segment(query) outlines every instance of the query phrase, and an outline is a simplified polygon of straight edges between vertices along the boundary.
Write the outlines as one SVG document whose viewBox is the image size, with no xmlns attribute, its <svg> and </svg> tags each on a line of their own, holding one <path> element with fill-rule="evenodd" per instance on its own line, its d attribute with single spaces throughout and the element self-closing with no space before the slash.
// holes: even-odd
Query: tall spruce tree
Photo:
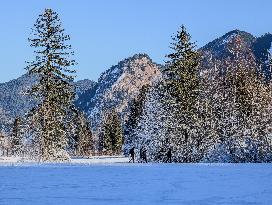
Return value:
<svg viewBox="0 0 272 205">
<path fill-rule="evenodd" d="M 181 30 L 177 32 L 175 36 L 172 37 L 173 42 L 172 42 L 170 47 L 173 51 L 173 53 L 168 54 L 167 57 L 169 59 L 166 63 L 166 68 L 165 72 L 167 76 L 166 83 L 170 96 L 171 95 L 182 105 L 183 109 L 186 109 L 189 113 L 194 108 L 199 91 L 199 87 L 200 83 L 199 78 L 199 72 L 200 54 L 196 50 L 195 43 L 191 42 L 191 37 L 184 26 L 181 26 Z"/>
<path fill-rule="evenodd" d="M 199 68 L 200 58 L 200 54 L 197 52 L 195 44 L 191 40 L 191 36 L 186 30 L 184 26 L 182 26 L 175 36 L 171 37 L 173 41 L 170 48 L 174 51 L 167 56 L 169 60 L 166 62 L 165 79 L 165 92 L 166 98 L 162 98 L 166 109 L 173 115 L 176 122 L 171 122 L 168 127 L 169 132 L 175 132 L 174 137 L 168 138 L 166 135 L 168 143 L 173 145 L 173 154 L 177 155 L 175 161 L 189 162 L 193 162 L 198 160 L 195 155 L 200 139 L 197 133 L 197 122 L 198 116 L 197 105 L 200 89 Z M 176 127 L 172 125 L 176 123 Z"/>
<path fill-rule="evenodd" d="M 30 46 L 35 48 L 35 60 L 28 63 L 27 70 L 29 74 L 38 76 L 38 83 L 31 88 L 30 93 L 38 99 L 40 103 L 37 109 L 32 109 L 38 117 L 38 122 L 41 128 L 38 134 L 37 133 L 40 150 L 40 155 L 39 157 L 41 161 L 59 161 L 68 160 L 69 157 L 66 151 L 67 139 L 65 132 L 66 125 L 65 120 L 68 111 L 74 97 L 74 90 L 72 82 L 75 77 L 70 74 L 76 72 L 70 68 L 75 65 L 75 60 L 70 59 L 73 54 L 71 47 L 67 42 L 70 38 L 69 35 L 65 35 L 58 14 L 51 9 L 46 9 L 39 17 L 34 25 L 30 39 L 29 37 Z"/>
</svg>

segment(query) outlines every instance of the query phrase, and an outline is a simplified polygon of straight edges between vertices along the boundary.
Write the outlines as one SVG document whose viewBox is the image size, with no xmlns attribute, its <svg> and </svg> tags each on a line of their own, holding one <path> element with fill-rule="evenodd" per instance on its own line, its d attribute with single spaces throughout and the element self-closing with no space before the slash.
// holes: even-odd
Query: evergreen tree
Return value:
<svg viewBox="0 0 272 205">
<path fill-rule="evenodd" d="M 173 42 L 172 42 L 170 47 L 173 51 L 173 53 L 167 55 L 168 59 L 169 59 L 166 63 L 166 67 L 165 72 L 167 77 L 166 84 L 169 94 L 173 96 L 178 103 L 187 111 L 190 112 L 194 109 L 199 92 L 199 84 L 200 86 L 199 77 L 199 70 L 200 54 L 196 50 L 195 44 L 191 42 L 191 36 L 186 30 L 184 26 L 182 26 L 180 31 L 178 31 L 176 35 L 172 37 Z"/>
<path fill-rule="evenodd" d="M 74 90 L 72 81 L 74 77 L 68 74 L 76 72 L 69 68 L 75 65 L 75 60 L 70 60 L 70 56 L 74 54 L 71 51 L 71 46 L 66 43 L 70 38 L 68 35 L 65 35 L 59 18 L 56 12 L 51 9 L 45 9 L 44 13 L 41 14 L 34 25 L 32 36 L 29 38 L 30 46 L 35 48 L 35 60 L 29 63 L 26 69 L 30 75 L 37 75 L 39 79 L 37 84 L 32 87 L 30 93 L 38 99 L 40 103 L 37 109 L 33 109 L 38 117 L 38 122 L 41 128 L 37 134 L 40 150 L 40 161 L 61 161 L 69 159 L 69 157 L 66 151 L 67 143 L 65 118 L 74 98 Z"/>
<path fill-rule="evenodd" d="M 121 154 L 122 150 L 123 138 L 122 128 L 121 124 L 121 120 L 118 114 L 115 110 L 111 110 L 110 112 L 106 112 L 104 115 L 102 125 L 99 143 L 101 145 L 99 145 L 102 149 L 105 154 L 111 154 L 116 155 Z"/>
<path fill-rule="evenodd" d="M 173 153 L 174 161 L 191 162 L 198 160 L 195 155 L 197 147 L 196 147 L 201 139 L 197 133 L 198 129 L 198 115 L 197 106 L 200 90 L 199 66 L 200 60 L 200 55 L 196 50 L 195 44 L 191 42 L 191 36 L 186 30 L 184 26 L 182 26 L 180 31 L 172 38 L 171 48 L 174 52 L 166 56 L 170 59 L 166 63 L 167 68 L 164 72 L 166 77 L 164 85 L 164 94 L 165 98 L 162 98 L 165 105 L 165 109 L 169 112 L 176 121 L 169 124 L 167 129 L 170 132 L 175 132 L 174 137 L 168 138 L 169 143 L 171 143 L 173 147 Z"/>
<path fill-rule="evenodd" d="M 14 121 L 12 133 L 10 143 L 10 147 L 11 155 L 14 156 L 22 156 L 23 154 L 23 145 L 21 129 L 21 119 L 20 117 L 16 117 Z"/>
<path fill-rule="evenodd" d="M 141 88 L 138 96 L 132 100 L 130 108 L 130 110 L 128 118 L 126 121 L 124 131 L 125 143 L 124 141 L 125 151 L 124 149 L 125 154 L 128 154 L 128 152 L 131 147 L 135 147 L 134 143 L 135 143 L 136 134 L 136 130 L 139 122 L 140 116 L 142 115 L 144 107 L 145 100 L 146 98 L 146 93 L 148 92 L 149 88 L 150 87 L 146 85 Z"/>
<path fill-rule="evenodd" d="M 234 92 L 232 92 L 234 103 L 237 103 L 240 113 L 242 117 L 246 117 L 250 115 L 252 109 L 252 105 L 251 101 L 253 96 L 252 93 L 254 92 L 251 85 L 258 83 L 260 79 L 257 79 L 257 75 L 256 70 L 257 67 L 255 58 L 252 53 L 248 48 L 243 48 L 243 41 L 240 35 L 238 35 L 232 39 L 228 45 L 229 58 L 226 60 L 227 68 L 225 81 L 225 85 L 229 87 Z"/>
<path fill-rule="evenodd" d="M 104 132 L 103 127 L 104 129 L 103 125 L 98 131 L 98 145 L 97 149 L 99 154 L 102 155 L 103 155 L 106 150 L 104 148 Z"/>
<path fill-rule="evenodd" d="M 77 155 L 82 156 L 89 156 L 94 150 L 94 143 L 92 133 L 89 124 L 84 115 L 82 112 L 78 111 L 76 119 L 77 119 L 76 126 L 76 130 L 75 135 L 76 143 L 75 150 Z"/>
<path fill-rule="evenodd" d="M 162 95 L 163 89 L 162 82 L 160 81 L 150 88 L 146 94 L 146 99 L 144 103 L 142 114 L 139 118 L 135 131 L 135 135 L 132 142 L 132 146 L 139 150 L 144 146 L 147 150 L 149 160 L 157 162 L 164 162 L 167 150 L 171 146 L 171 142 L 165 139 L 174 138 L 175 134 L 174 129 L 171 130 L 174 132 L 169 132 L 168 127 L 171 125 L 177 126 L 172 123 L 176 121 L 173 114 L 173 108 L 171 112 L 167 112 L 170 110 L 165 109 L 165 104 L 162 103 Z M 137 155 L 139 153 L 136 153 L 136 157 L 139 158 L 141 157 Z"/>
<path fill-rule="evenodd" d="M 0 150 L 1 156 L 7 156 L 7 157 L 9 156 L 10 144 L 10 140 L 6 133 L 0 133 Z"/>
</svg>

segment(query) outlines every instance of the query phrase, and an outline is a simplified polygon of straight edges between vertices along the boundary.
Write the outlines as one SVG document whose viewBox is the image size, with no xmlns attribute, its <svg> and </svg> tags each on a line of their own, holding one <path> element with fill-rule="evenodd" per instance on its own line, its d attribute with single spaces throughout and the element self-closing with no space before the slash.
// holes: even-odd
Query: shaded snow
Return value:
<svg viewBox="0 0 272 205">
<path fill-rule="evenodd" d="M 54 165 L 32 166 L 8 166 L 0 167 L 0 205 L 9 205 L 26 204 L 31 205 L 48 204 L 79 205 L 83 204 L 108 205 L 146 204 L 151 205 L 155 204 L 210 205 L 217 204 L 224 205 L 228 204 L 239 205 L 257 204 L 266 205 L 272 204 L 272 164 L 111 164 L 103 165 L 96 164 L 92 165 Z"/>
</svg>

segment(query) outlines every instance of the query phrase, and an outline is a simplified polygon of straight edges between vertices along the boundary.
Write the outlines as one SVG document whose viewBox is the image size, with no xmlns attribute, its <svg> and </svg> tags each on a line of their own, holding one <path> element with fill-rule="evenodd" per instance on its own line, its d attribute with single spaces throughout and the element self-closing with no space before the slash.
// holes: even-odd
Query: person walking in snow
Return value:
<svg viewBox="0 0 272 205">
<path fill-rule="evenodd" d="M 166 162 L 172 163 L 172 157 L 171 148 L 168 148 L 168 150 L 166 154 L 167 158 Z"/>
<path fill-rule="evenodd" d="M 132 147 L 129 151 L 130 160 L 128 161 L 131 162 L 131 160 L 133 164 L 134 163 L 135 157 L 135 147 Z"/>
<path fill-rule="evenodd" d="M 145 148 L 143 151 L 143 160 L 146 164 L 147 162 L 147 150 Z"/>
<path fill-rule="evenodd" d="M 147 163 L 147 156 L 146 152 L 147 152 L 145 148 L 143 146 L 140 150 L 140 162 L 144 162 Z"/>
</svg>

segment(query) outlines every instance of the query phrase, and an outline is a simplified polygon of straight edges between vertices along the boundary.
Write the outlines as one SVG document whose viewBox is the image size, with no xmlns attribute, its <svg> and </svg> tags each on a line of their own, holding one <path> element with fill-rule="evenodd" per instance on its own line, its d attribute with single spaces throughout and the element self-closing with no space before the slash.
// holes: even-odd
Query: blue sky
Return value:
<svg viewBox="0 0 272 205">
<path fill-rule="evenodd" d="M 161 63 L 165 60 L 164 56 L 169 52 L 169 44 L 171 40 L 171 35 L 175 33 L 180 25 L 184 24 L 199 47 L 220 36 L 231 30 L 236 29 L 244 30 L 249 32 L 256 36 L 259 36 L 267 32 L 272 32 L 272 0 L 229 0 L 225 1 L 213 0 L 192 0 L 188 1 L 178 0 L 89 0 L 24 0 L 0 1 L 0 23 L 1 27 L 0 38 L 0 68 L 1 72 L 0 77 L 0 82 L 5 82 L 18 77 L 25 73 L 25 61 L 33 60 L 33 51 L 29 46 L 27 39 L 34 23 L 39 14 L 43 12 L 44 8 L 51 8 L 58 12 L 62 21 L 67 34 L 71 35 L 71 44 L 75 52 L 75 58 L 78 63 L 77 68 L 77 79 L 87 79 L 97 80 L 100 74 L 111 66 L 117 64 L 119 61 L 136 53 L 146 53 L 156 62 Z"/>
</svg>

